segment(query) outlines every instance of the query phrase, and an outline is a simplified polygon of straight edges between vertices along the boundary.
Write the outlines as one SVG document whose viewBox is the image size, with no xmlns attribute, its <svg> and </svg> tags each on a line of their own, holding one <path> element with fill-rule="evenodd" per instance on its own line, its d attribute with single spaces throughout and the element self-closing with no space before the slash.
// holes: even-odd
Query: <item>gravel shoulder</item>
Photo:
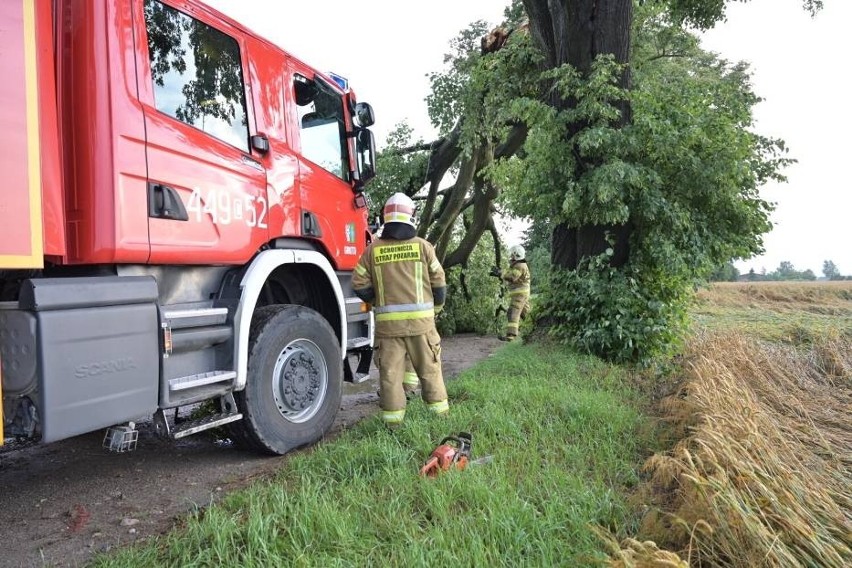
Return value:
<svg viewBox="0 0 852 568">
<path fill-rule="evenodd" d="M 100 431 L 52 444 L 0 451 L 0 540 L 3 550 L 0 566 L 17 567 L 82 567 L 95 553 L 134 543 L 168 531 L 183 514 L 207 505 L 227 493 L 241 488 L 281 468 L 288 457 L 266 457 L 243 451 L 201 434 L 173 442 L 156 439 L 150 424 L 139 425 L 139 443 L 134 453 L 110 454 L 101 448 L 104 433 Z M 443 339 L 443 365 L 445 377 L 449 379 L 493 353 L 501 344 L 495 337 L 461 335 Z M 374 369 L 369 380 L 357 385 L 346 385 L 342 403 L 331 436 L 378 411 L 377 373 Z"/>
</svg>

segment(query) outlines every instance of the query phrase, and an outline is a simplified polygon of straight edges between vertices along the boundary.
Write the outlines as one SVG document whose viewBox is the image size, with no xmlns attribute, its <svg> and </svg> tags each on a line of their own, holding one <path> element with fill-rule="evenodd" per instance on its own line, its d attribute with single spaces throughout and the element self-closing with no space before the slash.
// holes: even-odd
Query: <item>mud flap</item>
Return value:
<svg viewBox="0 0 852 568">
<path fill-rule="evenodd" d="M 344 381 L 349 383 L 356 384 L 366 381 L 369 377 L 370 368 L 373 356 L 373 349 L 367 346 L 366 348 L 350 353 L 350 355 L 358 355 L 358 364 L 353 374 L 348 355 L 345 360 L 344 369 Z"/>
</svg>

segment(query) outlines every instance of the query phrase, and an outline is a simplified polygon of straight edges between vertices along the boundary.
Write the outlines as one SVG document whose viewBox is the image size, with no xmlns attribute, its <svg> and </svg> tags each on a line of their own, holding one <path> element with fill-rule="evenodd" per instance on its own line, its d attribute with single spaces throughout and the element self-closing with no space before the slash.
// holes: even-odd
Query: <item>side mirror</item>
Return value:
<svg viewBox="0 0 852 568">
<path fill-rule="evenodd" d="M 358 173 L 358 186 L 362 187 L 376 175 L 375 161 L 376 157 L 376 152 L 374 134 L 369 130 L 365 128 L 358 130 L 356 136 L 356 154 Z"/>
<path fill-rule="evenodd" d="M 298 106 L 304 106 L 310 104 L 316 97 L 318 89 L 315 82 L 297 73 L 294 78 L 294 83 L 295 99 Z"/>
<path fill-rule="evenodd" d="M 375 123 L 375 118 L 373 110 L 369 103 L 358 102 L 355 106 L 354 118 L 360 128 L 367 128 L 371 126 Z"/>
</svg>

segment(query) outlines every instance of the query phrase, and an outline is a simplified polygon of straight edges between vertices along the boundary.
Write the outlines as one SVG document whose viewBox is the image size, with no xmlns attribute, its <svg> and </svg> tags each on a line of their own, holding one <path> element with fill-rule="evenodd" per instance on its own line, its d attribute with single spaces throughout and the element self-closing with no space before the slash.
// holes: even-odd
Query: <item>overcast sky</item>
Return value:
<svg viewBox="0 0 852 568">
<path fill-rule="evenodd" d="M 809 268 L 821 277 L 823 260 L 833 260 L 844 274 L 852 275 L 852 185 L 846 166 L 852 164 L 852 116 L 849 109 L 849 89 L 845 87 L 852 53 L 852 3 L 848 0 L 825 0 L 825 9 L 812 19 L 801 7 L 801 0 L 754 0 L 748 4 L 729 5 L 728 21 L 705 35 L 704 47 L 731 59 L 750 61 L 752 65 L 754 90 L 765 100 L 756 107 L 757 132 L 785 139 L 790 149 L 790 156 L 799 161 L 786 171 L 789 183 L 768 185 L 761 192 L 767 200 L 778 203 L 772 218 L 776 228 L 765 237 L 766 255 L 738 263 L 741 270 L 775 270 L 781 261 L 788 260 L 799 270 Z"/>
<path fill-rule="evenodd" d="M 764 187 L 763 196 L 778 205 L 772 219 L 776 228 L 765 237 L 766 255 L 736 263 L 741 271 L 772 271 L 785 259 L 800 270 L 811 269 L 820 277 L 824 260 L 833 260 L 843 274 L 852 274 L 852 197 L 846 165 L 852 162 L 852 114 L 845 103 L 850 93 L 840 83 L 847 77 L 852 46 L 852 3 L 848 0 L 825 0 L 825 10 L 812 19 L 801 7 L 801 0 L 753 0 L 747 4 L 729 3 L 728 21 L 704 36 L 704 46 L 730 60 L 745 60 L 752 64 L 754 90 L 765 100 L 756 107 L 757 132 L 785 140 L 796 163 L 786 171 L 789 183 Z M 451 39 L 478 18 L 493 24 L 501 22 L 505 4 L 497 0 L 433 0 L 428 3 L 390 2 L 385 0 L 284 2 L 277 0 L 208 0 L 207 3 L 248 26 L 314 67 L 346 76 L 360 99 L 372 103 L 378 119 L 374 131 L 381 147 L 388 132 L 399 122 L 406 119 L 418 135 L 428 139 L 432 135 L 424 100 L 430 88 L 425 74 L 440 70 Z"/>
</svg>

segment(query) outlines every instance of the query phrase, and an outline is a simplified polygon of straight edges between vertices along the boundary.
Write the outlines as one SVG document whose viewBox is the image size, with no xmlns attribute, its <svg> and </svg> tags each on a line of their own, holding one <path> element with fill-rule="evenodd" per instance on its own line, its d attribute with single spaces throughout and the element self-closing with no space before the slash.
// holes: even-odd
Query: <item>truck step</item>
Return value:
<svg viewBox="0 0 852 568">
<path fill-rule="evenodd" d="M 220 382 L 230 381 L 236 378 L 236 371 L 219 371 L 213 371 L 171 379 L 169 381 L 169 391 L 174 392 L 184 390 Z"/>
<path fill-rule="evenodd" d="M 369 373 L 359 373 L 357 372 L 353 374 L 351 384 L 359 384 L 368 380 L 370 377 Z"/>
<path fill-rule="evenodd" d="M 176 309 L 168 309 L 163 312 L 163 317 L 170 327 L 174 329 L 179 329 L 191 327 L 198 327 L 225 324 L 228 314 L 228 309 L 224 307 L 216 308 L 206 307 L 204 308 Z"/>
<path fill-rule="evenodd" d="M 349 351 L 366 347 L 370 347 L 370 339 L 366 337 L 357 337 L 355 338 L 350 338 L 347 342 L 347 350 Z"/>
<path fill-rule="evenodd" d="M 198 419 L 182 422 L 176 425 L 171 431 L 171 435 L 174 439 L 178 439 L 206 430 L 210 429 L 242 419 L 243 414 L 236 412 L 231 413 L 221 413 L 207 416 Z"/>
</svg>

